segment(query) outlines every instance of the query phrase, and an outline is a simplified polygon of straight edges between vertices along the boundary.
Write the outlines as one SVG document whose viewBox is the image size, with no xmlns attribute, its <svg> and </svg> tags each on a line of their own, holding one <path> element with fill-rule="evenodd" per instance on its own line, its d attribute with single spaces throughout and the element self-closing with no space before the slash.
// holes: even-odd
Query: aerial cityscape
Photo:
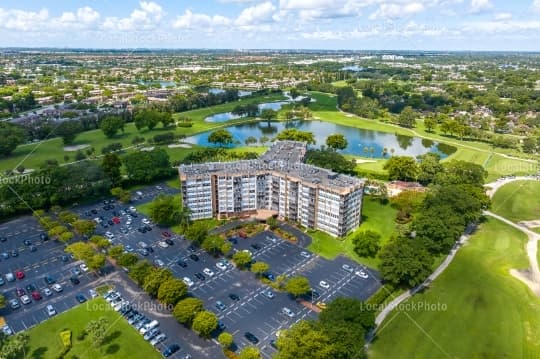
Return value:
<svg viewBox="0 0 540 359">
<path fill-rule="evenodd" d="M 170 358 L 183 359 L 540 358 L 540 0 L 281 0 L 137 1 L 4 0 L 0 6 L 0 359 L 97 359 Z"/>
</svg>

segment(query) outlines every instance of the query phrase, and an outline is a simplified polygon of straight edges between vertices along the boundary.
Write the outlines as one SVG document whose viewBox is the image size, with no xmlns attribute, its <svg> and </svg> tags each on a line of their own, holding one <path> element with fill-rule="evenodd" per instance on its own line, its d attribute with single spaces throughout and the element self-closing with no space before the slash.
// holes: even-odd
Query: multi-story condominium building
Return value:
<svg viewBox="0 0 540 359">
<path fill-rule="evenodd" d="M 305 143 L 289 141 L 278 141 L 259 159 L 223 163 L 218 162 L 180 166 L 179 171 L 182 188 L 183 204 L 190 209 L 192 219 L 198 219 L 215 217 L 222 218 L 254 213 L 258 210 L 269 210 L 281 217 L 298 222 L 307 228 L 318 229 L 335 236 L 343 236 L 360 225 L 364 181 L 358 178 L 332 172 L 332 171 L 303 163 L 304 156 L 307 148 Z"/>
</svg>

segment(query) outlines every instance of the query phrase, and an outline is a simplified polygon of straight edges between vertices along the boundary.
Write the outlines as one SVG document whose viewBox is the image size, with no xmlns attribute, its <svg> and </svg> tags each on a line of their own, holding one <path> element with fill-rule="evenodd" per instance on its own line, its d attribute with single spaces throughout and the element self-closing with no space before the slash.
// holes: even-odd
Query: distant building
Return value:
<svg viewBox="0 0 540 359">
<path fill-rule="evenodd" d="M 334 236 L 343 236 L 359 226 L 361 219 L 361 210 L 364 181 L 358 178 L 340 174 L 321 168 L 303 163 L 304 156 L 307 149 L 305 143 L 289 141 L 278 141 L 259 159 L 223 163 L 218 162 L 180 166 L 179 172 L 182 188 L 183 204 L 191 210 L 193 219 L 198 219 L 216 217 L 220 218 L 254 214 L 259 210 L 271 210 L 280 217 L 299 222 L 302 226 L 323 231 Z"/>
</svg>

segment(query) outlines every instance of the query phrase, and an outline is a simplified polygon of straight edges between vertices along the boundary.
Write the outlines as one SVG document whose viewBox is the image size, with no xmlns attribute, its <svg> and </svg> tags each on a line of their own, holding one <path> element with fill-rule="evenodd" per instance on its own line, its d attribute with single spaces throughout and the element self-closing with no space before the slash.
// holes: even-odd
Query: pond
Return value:
<svg viewBox="0 0 540 359">
<path fill-rule="evenodd" d="M 251 136 L 258 140 L 264 136 L 270 139 L 276 137 L 278 133 L 287 128 L 296 128 L 300 130 L 312 132 L 316 140 L 316 147 L 324 144 L 328 135 L 334 133 L 342 133 L 347 139 L 349 146 L 340 153 L 375 158 L 386 158 L 392 155 L 401 155 L 416 156 L 431 152 L 439 154 L 443 159 L 456 151 L 455 147 L 425 139 L 376 131 L 355 128 L 317 120 L 297 120 L 286 122 L 269 122 L 264 121 L 241 124 L 227 127 L 236 142 L 229 147 L 245 146 L 245 139 Z M 193 144 L 210 147 L 216 146 L 208 142 L 209 131 L 185 139 L 184 141 Z"/>
<path fill-rule="evenodd" d="M 220 113 L 209 116 L 204 119 L 205 122 L 223 122 L 235 119 L 241 118 L 243 116 L 236 115 L 231 112 L 226 112 L 224 113 Z M 258 105 L 260 111 L 267 109 L 271 109 L 277 112 L 283 105 L 289 102 L 270 102 L 268 103 L 262 103 Z"/>
<path fill-rule="evenodd" d="M 207 91 L 210 93 L 215 94 L 220 94 L 225 92 L 225 90 L 224 89 L 216 88 L 211 88 Z M 238 90 L 238 96 L 241 97 L 250 96 L 252 93 L 252 91 L 242 90 Z"/>
</svg>

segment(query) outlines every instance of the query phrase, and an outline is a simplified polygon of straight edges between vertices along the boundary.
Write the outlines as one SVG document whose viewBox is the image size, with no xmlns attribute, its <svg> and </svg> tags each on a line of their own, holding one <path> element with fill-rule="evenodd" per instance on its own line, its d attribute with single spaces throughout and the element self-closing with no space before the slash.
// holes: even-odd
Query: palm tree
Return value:
<svg viewBox="0 0 540 359">
<path fill-rule="evenodd" d="M 388 150 L 385 146 L 382 151 L 382 157 L 386 157 L 387 153 L 388 155 Z"/>
<path fill-rule="evenodd" d="M 372 157 L 373 157 L 375 151 L 374 147 L 370 147 L 369 150 L 371 158 Z"/>
<path fill-rule="evenodd" d="M 393 156 L 395 152 L 395 149 L 393 148 L 390 149 L 391 155 L 392 156 Z"/>
</svg>

